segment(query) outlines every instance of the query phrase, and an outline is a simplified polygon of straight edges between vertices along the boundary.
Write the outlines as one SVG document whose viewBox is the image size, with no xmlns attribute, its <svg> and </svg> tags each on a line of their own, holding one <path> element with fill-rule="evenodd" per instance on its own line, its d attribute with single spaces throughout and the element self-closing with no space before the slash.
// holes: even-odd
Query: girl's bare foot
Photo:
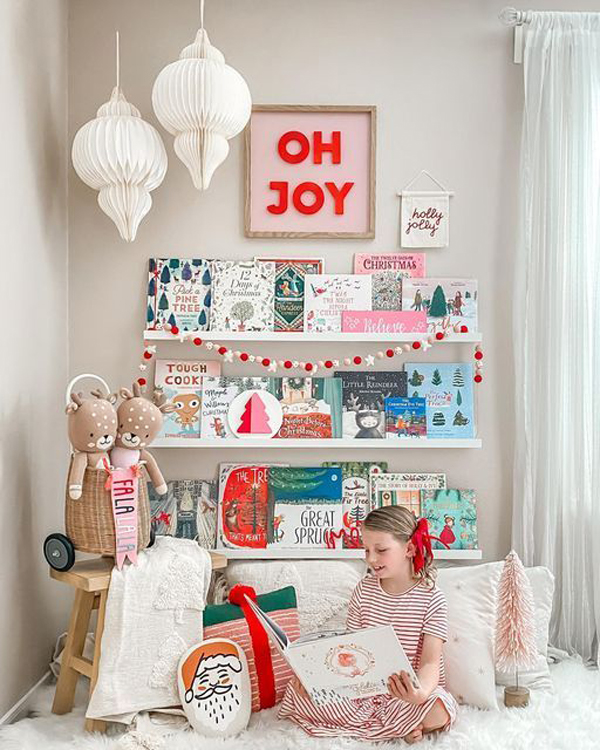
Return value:
<svg viewBox="0 0 600 750">
<path fill-rule="evenodd" d="M 408 744 L 413 744 L 423 739 L 423 725 L 419 725 L 409 733 L 403 737 L 404 741 Z"/>
</svg>

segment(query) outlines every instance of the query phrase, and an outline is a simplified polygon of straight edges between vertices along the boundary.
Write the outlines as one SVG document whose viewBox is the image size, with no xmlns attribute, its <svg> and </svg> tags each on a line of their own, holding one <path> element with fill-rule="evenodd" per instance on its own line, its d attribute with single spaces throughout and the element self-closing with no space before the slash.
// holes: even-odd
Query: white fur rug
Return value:
<svg viewBox="0 0 600 750">
<path fill-rule="evenodd" d="M 530 707 L 526 709 L 501 709 L 497 712 L 486 712 L 463 707 L 453 731 L 434 740 L 425 740 L 419 745 L 437 750 L 596 750 L 600 747 L 600 672 L 585 669 L 578 661 L 568 660 L 550 667 L 557 693 L 533 693 Z M 163 743 L 146 745 L 147 750 L 227 750 L 362 750 L 391 748 L 399 743 L 374 744 L 342 739 L 312 739 L 287 721 L 277 721 L 274 709 L 253 716 L 249 729 L 239 737 L 221 741 L 203 738 L 188 731 Z M 131 746 L 118 734 L 110 736 L 86 735 L 83 731 L 83 711 L 81 707 L 62 717 L 53 716 L 50 712 L 53 688 L 46 688 L 41 693 L 35 716 L 0 729 L 0 750 L 124 750 Z"/>
</svg>

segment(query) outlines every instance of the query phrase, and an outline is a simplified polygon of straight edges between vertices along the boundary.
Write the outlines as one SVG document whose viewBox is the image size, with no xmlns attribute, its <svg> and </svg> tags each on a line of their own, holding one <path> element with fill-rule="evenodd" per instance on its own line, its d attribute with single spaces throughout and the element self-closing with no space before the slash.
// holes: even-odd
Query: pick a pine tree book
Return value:
<svg viewBox="0 0 600 750">
<path fill-rule="evenodd" d="M 147 297 L 146 328 L 150 330 L 161 330 L 167 326 L 177 326 L 181 331 L 196 330 L 208 330 L 210 322 L 211 300 L 211 261 L 198 258 L 150 258 L 149 263 L 149 271 Z"/>
</svg>

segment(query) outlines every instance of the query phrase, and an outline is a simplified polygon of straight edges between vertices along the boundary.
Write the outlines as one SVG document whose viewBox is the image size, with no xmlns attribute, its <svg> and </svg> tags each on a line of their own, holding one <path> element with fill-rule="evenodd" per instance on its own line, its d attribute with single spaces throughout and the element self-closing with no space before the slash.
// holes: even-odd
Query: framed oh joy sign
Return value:
<svg viewBox="0 0 600 750">
<path fill-rule="evenodd" d="M 372 106 L 354 106 L 258 105 L 253 107 L 251 119 L 246 131 L 246 166 L 245 235 L 251 237 L 304 238 L 373 238 L 375 234 L 375 190 L 376 108 Z"/>
</svg>

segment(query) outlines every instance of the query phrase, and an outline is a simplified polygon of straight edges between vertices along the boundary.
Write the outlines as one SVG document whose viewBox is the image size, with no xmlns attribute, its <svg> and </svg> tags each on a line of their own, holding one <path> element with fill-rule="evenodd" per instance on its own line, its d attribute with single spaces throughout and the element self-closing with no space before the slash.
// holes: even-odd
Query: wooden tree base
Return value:
<svg viewBox="0 0 600 750">
<path fill-rule="evenodd" d="M 508 707 L 525 707 L 529 705 L 530 695 L 529 689 L 522 687 L 511 686 L 509 687 L 505 687 L 504 696 L 504 704 Z"/>
</svg>

